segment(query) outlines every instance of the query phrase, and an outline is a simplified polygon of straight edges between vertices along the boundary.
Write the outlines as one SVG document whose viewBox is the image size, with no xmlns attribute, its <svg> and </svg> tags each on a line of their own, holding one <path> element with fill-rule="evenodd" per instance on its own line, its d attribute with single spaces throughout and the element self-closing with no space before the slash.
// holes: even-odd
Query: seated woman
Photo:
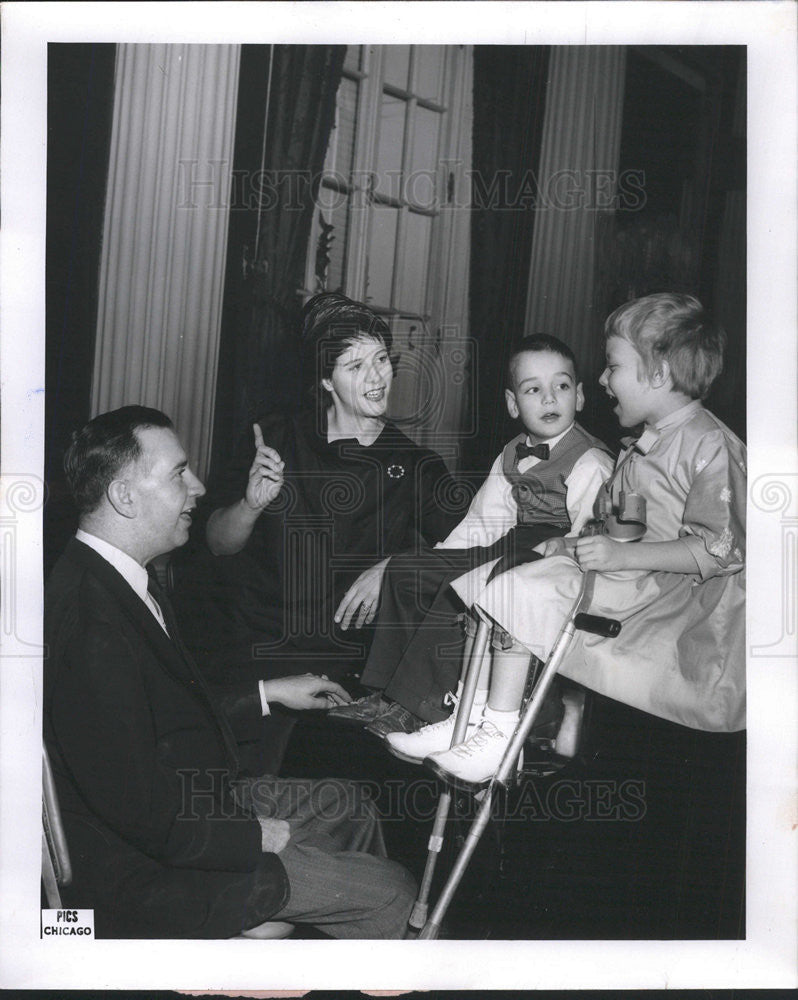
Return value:
<svg viewBox="0 0 798 1000">
<path fill-rule="evenodd" d="M 310 671 L 338 679 L 358 671 L 367 654 L 385 566 L 392 553 L 415 551 L 422 542 L 431 545 L 445 537 L 459 518 L 446 507 L 445 498 L 451 495 L 451 477 L 438 454 L 416 445 L 385 417 L 393 378 L 390 329 L 367 307 L 337 293 L 322 293 L 305 305 L 302 330 L 303 370 L 309 389 L 307 404 L 298 413 L 262 416 L 248 427 L 226 473 L 210 487 L 205 503 L 208 554 L 181 582 L 178 597 L 195 657 L 216 682 L 224 678 L 248 697 L 255 694 L 262 679 Z"/>
</svg>

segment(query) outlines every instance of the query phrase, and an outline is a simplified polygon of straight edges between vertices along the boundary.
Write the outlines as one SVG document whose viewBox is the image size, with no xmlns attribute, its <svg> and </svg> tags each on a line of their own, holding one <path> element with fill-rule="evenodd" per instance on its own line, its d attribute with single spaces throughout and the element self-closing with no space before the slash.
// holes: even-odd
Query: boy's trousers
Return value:
<svg viewBox="0 0 798 1000">
<path fill-rule="evenodd" d="M 455 689 L 461 672 L 465 637 L 460 618 L 465 608 L 449 584 L 460 576 L 489 561 L 502 559 L 493 572 L 503 572 L 518 564 L 538 557 L 531 549 L 548 538 L 563 535 L 562 526 L 544 525 L 518 525 L 490 546 L 465 549 L 425 549 L 418 553 L 398 555 L 390 559 L 383 579 L 377 628 L 361 681 L 367 687 L 383 690 L 387 698 L 398 703 L 426 722 L 436 722 L 448 716 L 450 710 L 443 705 L 444 694 Z"/>
</svg>

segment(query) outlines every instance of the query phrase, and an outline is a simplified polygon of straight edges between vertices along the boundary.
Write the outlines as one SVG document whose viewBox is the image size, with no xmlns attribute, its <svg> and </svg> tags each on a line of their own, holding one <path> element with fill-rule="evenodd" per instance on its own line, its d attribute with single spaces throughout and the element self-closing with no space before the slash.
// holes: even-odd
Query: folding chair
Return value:
<svg viewBox="0 0 798 1000">
<path fill-rule="evenodd" d="M 63 827 L 52 770 L 46 747 L 43 747 L 42 798 L 42 880 L 48 907 L 52 909 L 61 909 L 60 888 L 70 885 L 72 880 L 72 872 L 69 852 Z"/>
</svg>

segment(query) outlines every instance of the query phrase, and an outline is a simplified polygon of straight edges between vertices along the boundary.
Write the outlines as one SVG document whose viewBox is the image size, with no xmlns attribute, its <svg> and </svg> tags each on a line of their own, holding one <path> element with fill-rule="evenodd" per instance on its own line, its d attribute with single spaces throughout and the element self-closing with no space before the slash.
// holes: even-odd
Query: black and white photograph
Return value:
<svg viewBox="0 0 798 1000">
<path fill-rule="evenodd" d="M 796 986 L 796 527 L 796 8 L 792 3 L 497 3 L 3 4 L 1 275 L 3 610 L 1 690 L 0 985 L 6 988 L 302 990 L 784 988 Z"/>
</svg>

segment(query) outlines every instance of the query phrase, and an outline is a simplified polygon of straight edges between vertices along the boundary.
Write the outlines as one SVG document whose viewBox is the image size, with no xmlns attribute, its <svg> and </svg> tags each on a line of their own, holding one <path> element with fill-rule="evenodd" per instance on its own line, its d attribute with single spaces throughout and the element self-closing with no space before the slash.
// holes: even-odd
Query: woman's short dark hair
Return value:
<svg viewBox="0 0 798 1000">
<path fill-rule="evenodd" d="M 147 427 L 173 428 L 168 416 L 158 410 L 138 405 L 130 405 L 97 416 L 86 424 L 81 430 L 73 432 L 71 442 L 64 455 L 64 468 L 68 485 L 80 515 L 92 513 L 99 505 L 109 485 L 123 468 L 140 457 L 141 447 L 136 432 Z"/>
<path fill-rule="evenodd" d="M 330 378 L 337 360 L 357 338 L 366 337 L 381 341 L 390 353 L 392 338 L 388 324 L 368 307 L 337 292 L 325 292 L 316 295 L 307 302 L 302 312 L 301 342 L 306 386 L 318 399 L 322 394 L 321 380 Z"/>
</svg>

